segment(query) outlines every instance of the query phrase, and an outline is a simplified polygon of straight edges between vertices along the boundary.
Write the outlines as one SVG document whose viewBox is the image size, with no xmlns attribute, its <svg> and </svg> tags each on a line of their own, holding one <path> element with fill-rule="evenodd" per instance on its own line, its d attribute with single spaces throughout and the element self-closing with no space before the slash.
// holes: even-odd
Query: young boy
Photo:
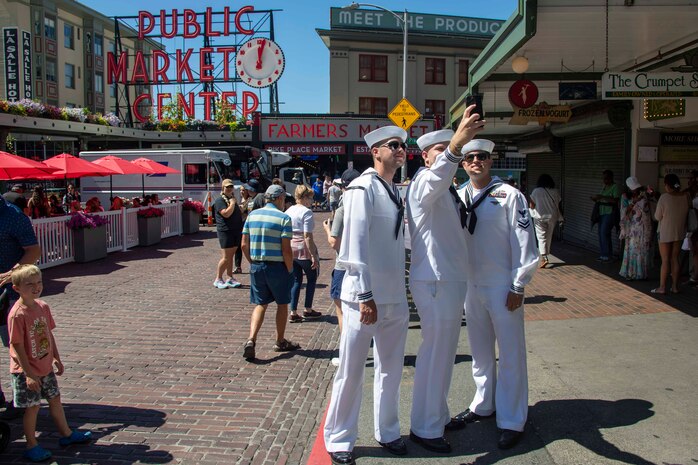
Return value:
<svg viewBox="0 0 698 465">
<path fill-rule="evenodd" d="M 51 416 L 60 434 L 59 446 L 88 442 L 91 438 L 91 432 L 80 432 L 69 428 L 61 402 L 56 375 L 62 375 L 64 370 L 52 331 L 56 327 L 49 308 L 45 302 L 39 299 L 43 288 L 41 271 L 34 265 L 23 265 L 16 268 L 12 274 L 13 288 L 21 296 L 11 309 L 8 320 L 10 341 L 11 372 L 15 406 L 25 408 L 23 423 L 27 446 L 23 457 L 33 462 L 44 461 L 51 457 L 51 452 L 39 446 L 35 434 L 37 417 L 42 397 L 47 399 Z"/>
</svg>

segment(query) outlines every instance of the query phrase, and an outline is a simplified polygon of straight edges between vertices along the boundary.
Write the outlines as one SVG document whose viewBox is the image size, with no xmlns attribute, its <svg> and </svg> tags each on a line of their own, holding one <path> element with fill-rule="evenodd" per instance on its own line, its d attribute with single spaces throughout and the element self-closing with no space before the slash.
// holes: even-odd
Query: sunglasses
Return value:
<svg viewBox="0 0 698 465">
<path fill-rule="evenodd" d="M 399 148 L 402 148 L 404 152 L 408 146 L 403 142 L 393 141 L 387 143 L 380 146 L 381 147 L 387 147 L 394 151 L 395 151 Z"/>
<path fill-rule="evenodd" d="M 464 158 L 465 162 L 471 163 L 477 158 L 478 160 L 483 161 L 490 159 L 491 155 L 490 153 L 485 152 L 481 152 L 479 153 L 473 153 L 467 154 Z"/>
<path fill-rule="evenodd" d="M 232 188 L 235 186 L 233 185 L 227 185 L 222 187 L 225 189 Z"/>
</svg>

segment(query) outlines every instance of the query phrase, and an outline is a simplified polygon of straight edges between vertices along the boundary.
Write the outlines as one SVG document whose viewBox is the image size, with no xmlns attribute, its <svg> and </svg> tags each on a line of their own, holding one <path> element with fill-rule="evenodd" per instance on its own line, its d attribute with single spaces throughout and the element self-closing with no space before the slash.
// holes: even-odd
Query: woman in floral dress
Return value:
<svg viewBox="0 0 698 465">
<path fill-rule="evenodd" d="M 646 194 L 635 177 L 630 177 L 626 180 L 626 184 L 630 190 L 630 194 L 624 194 L 621 199 L 621 239 L 625 239 L 625 244 L 620 275 L 628 280 L 638 280 L 647 278 L 649 265 L 649 253 L 652 236 L 650 205 Z"/>
</svg>

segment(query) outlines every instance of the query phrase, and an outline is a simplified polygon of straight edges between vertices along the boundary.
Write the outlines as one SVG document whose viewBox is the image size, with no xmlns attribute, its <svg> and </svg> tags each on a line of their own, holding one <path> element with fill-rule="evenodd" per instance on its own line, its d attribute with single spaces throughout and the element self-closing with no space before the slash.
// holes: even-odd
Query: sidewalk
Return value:
<svg viewBox="0 0 698 465">
<path fill-rule="evenodd" d="M 91 445 L 60 449 L 46 408 L 39 419 L 40 443 L 51 450 L 57 463 L 124 464 L 140 463 L 293 465 L 307 463 L 329 398 L 338 333 L 334 315 L 313 322 L 287 325 L 287 337 L 302 344 L 299 352 L 279 354 L 272 351 L 274 337 L 273 308 L 268 313 L 259 338 L 256 364 L 245 363 L 240 354 L 249 330 L 249 277 L 242 274 L 243 289 L 218 290 L 212 286 L 213 274 L 220 252 L 214 231 L 206 227 L 197 235 L 168 238 L 157 245 L 113 254 L 98 262 L 60 266 L 44 271 L 44 298 L 51 306 L 57 324 L 56 339 L 67 371 L 59 380 L 70 426 L 92 430 L 96 439 Z M 450 437 L 456 449 L 451 456 L 437 458 L 411 443 L 408 458 L 387 457 L 372 439 L 371 397 L 372 367 L 369 360 L 357 455 L 361 464 L 416 463 L 494 463 L 553 464 L 646 463 L 689 464 L 698 460 L 696 441 L 698 405 L 695 383 L 697 364 L 696 320 L 687 315 L 697 308 L 698 292 L 688 288 L 680 295 L 657 299 L 640 291 L 645 283 L 627 285 L 586 266 L 577 250 L 565 248 L 553 252 L 566 263 L 550 270 L 541 270 L 527 290 L 530 402 L 530 421 L 521 446 L 503 455 L 496 448 L 493 423 L 475 424 Z M 454 413 L 466 408 L 473 391 L 466 331 L 462 331 L 451 397 Z M 320 228 L 326 214 L 316 212 L 316 237 L 323 259 L 314 308 L 324 313 L 331 307 L 328 285 L 334 257 Z M 413 318 L 409 334 L 401 400 L 402 434 L 409 434 L 409 411 L 414 362 L 419 339 L 418 320 Z M 13 420 L 13 444 L 0 457 L 0 463 L 20 463 L 24 445 L 20 420 Z M 0 353 L 0 379 L 5 392 L 10 392 L 6 350 Z"/>
<path fill-rule="evenodd" d="M 412 315 L 407 344 L 400 405 L 401 429 L 410 449 L 407 458 L 391 456 L 373 440 L 372 396 L 373 371 L 371 359 L 367 364 L 359 439 L 355 450 L 360 464 L 367 465 L 410 463 L 415 464 L 517 464 L 558 465 L 641 464 L 686 465 L 698 462 L 698 445 L 694 439 L 698 430 L 698 394 L 695 388 L 698 349 L 696 313 L 698 309 L 698 290 L 683 286 L 681 294 L 660 299 L 647 293 L 655 282 L 629 282 L 616 280 L 618 264 L 599 264 L 585 251 L 556 243 L 553 268 L 540 270 L 527 288 L 526 319 L 529 383 L 529 420 L 521 443 L 510 451 L 500 451 L 496 445 L 498 436 L 494 420 L 471 424 L 464 430 L 446 434 L 454 449 L 452 454 L 440 455 L 425 450 L 408 439 L 415 358 L 420 342 L 418 317 Z M 471 375 L 472 360 L 465 325 L 462 329 L 450 397 L 453 415 L 467 408 L 475 390 Z M 329 460 L 318 454 L 323 460 L 309 461 L 310 465 L 329 464 Z"/>
</svg>

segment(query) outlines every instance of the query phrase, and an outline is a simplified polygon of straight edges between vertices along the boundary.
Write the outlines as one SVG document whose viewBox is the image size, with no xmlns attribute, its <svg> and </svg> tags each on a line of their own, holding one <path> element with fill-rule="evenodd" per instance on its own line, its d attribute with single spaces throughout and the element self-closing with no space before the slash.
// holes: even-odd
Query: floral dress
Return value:
<svg viewBox="0 0 698 465">
<path fill-rule="evenodd" d="M 626 279 L 646 279 L 648 275 L 649 263 L 649 253 L 652 236 L 650 205 L 644 193 L 635 199 L 629 198 L 624 195 L 621 200 L 621 231 L 620 238 L 625 240 L 625 246 L 621 268 L 619 274 Z"/>
</svg>

